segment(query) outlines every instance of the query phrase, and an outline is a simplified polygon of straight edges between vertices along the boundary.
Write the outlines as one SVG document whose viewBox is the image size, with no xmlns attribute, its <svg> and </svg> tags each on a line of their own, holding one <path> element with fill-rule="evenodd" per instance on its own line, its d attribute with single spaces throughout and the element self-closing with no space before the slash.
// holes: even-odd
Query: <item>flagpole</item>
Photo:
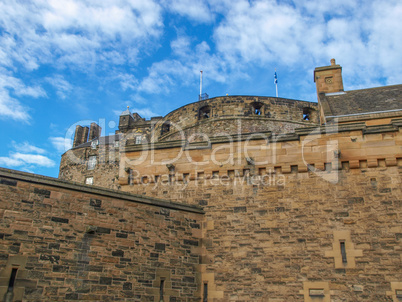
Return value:
<svg viewBox="0 0 402 302">
<path fill-rule="evenodd" d="M 201 100 L 202 90 L 202 78 L 203 72 L 201 69 L 200 74 L 200 91 L 199 100 Z"/>
<path fill-rule="evenodd" d="M 278 97 L 278 83 L 276 69 L 275 67 L 274 80 L 274 82 L 276 86 L 276 97 Z"/>
</svg>

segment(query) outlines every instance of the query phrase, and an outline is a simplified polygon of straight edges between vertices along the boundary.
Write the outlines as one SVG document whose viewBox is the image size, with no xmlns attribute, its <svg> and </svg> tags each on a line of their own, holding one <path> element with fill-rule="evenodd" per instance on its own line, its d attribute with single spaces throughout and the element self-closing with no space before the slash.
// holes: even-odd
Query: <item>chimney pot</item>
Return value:
<svg viewBox="0 0 402 302">
<path fill-rule="evenodd" d="M 332 66 L 335 65 L 335 60 L 333 57 L 330 61 Z"/>
</svg>

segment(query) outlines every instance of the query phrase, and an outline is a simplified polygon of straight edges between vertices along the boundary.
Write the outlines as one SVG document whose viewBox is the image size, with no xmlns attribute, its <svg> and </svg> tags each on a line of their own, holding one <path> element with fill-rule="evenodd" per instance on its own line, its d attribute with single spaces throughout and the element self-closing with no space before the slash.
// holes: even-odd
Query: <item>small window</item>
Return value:
<svg viewBox="0 0 402 302">
<path fill-rule="evenodd" d="M 341 252 L 342 260 L 343 263 L 347 263 L 347 257 L 346 252 L 345 241 L 340 241 L 340 248 Z"/>
<path fill-rule="evenodd" d="M 136 136 L 135 139 L 135 144 L 141 144 L 142 142 L 142 137 L 140 136 Z"/>
<path fill-rule="evenodd" d="M 210 118 L 211 114 L 211 110 L 209 106 L 204 106 L 199 109 L 199 113 L 198 117 L 200 120 L 205 119 L 206 119 Z"/>
<path fill-rule="evenodd" d="M 169 132 L 170 130 L 170 122 L 169 121 L 165 122 L 162 126 L 161 131 L 161 135 L 163 135 Z"/>
<path fill-rule="evenodd" d="M 259 102 L 254 102 L 253 104 L 252 102 L 252 106 L 253 114 L 256 115 L 261 115 L 263 114 L 262 110 L 263 112 L 263 104 Z"/>
<path fill-rule="evenodd" d="M 93 170 L 95 168 L 96 164 L 96 156 L 89 156 L 88 164 L 87 169 L 89 170 Z"/>
<path fill-rule="evenodd" d="M 324 289 L 309 289 L 309 296 L 314 297 L 321 297 L 325 296 L 324 291 Z"/>
<path fill-rule="evenodd" d="M 93 177 L 86 177 L 85 182 L 86 185 L 93 185 Z"/>
<path fill-rule="evenodd" d="M 160 281 L 160 290 L 159 288 L 160 292 L 159 294 L 160 296 L 160 301 L 164 302 L 162 301 L 164 301 L 164 281 L 166 280 L 162 279 Z"/>
<path fill-rule="evenodd" d="M 114 147 L 117 148 L 119 147 L 119 141 L 115 141 L 114 143 Z"/>
<path fill-rule="evenodd" d="M 91 147 L 92 149 L 96 149 L 98 144 L 99 144 L 98 140 L 93 141 L 91 143 Z"/>
<path fill-rule="evenodd" d="M 308 121 L 310 121 L 312 118 L 312 109 L 308 107 L 304 107 L 306 108 L 303 108 L 303 120 Z"/>
<path fill-rule="evenodd" d="M 208 283 L 204 283 L 203 294 L 203 302 L 207 302 L 208 300 Z"/>
</svg>

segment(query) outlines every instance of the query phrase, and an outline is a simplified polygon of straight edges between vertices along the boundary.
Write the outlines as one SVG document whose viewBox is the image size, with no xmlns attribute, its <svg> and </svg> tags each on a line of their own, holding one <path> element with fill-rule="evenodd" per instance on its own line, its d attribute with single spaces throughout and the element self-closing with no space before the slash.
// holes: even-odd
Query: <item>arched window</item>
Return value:
<svg viewBox="0 0 402 302">
<path fill-rule="evenodd" d="M 251 104 L 252 108 L 252 113 L 255 115 L 263 115 L 263 104 L 259 102 L 255 102 Z"/>
<path fill-rule="evenodd" d="M 198 117 L 200 120 L 210 118 L 211 114 L 211 108 L 208 106 L 204 106 L 199 109 Z"/>
<path fill-rule="evenodd" d="M 165 122 L 164 122 L 161 128 L 161 135 L 163 135 L 169 132 L 170 130 L 170 123 L 171 122 L 167 121 Z"/>
</svg>

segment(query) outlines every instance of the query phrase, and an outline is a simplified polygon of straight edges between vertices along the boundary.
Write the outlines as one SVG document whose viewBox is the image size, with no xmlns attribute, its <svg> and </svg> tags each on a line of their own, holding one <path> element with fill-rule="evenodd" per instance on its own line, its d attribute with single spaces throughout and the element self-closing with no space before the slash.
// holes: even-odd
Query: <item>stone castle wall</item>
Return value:
<svg viewBox="0 0 402 302">
<path fill-rule="evenodd" d="M 120 155 L 119 152 L 119 146 L 115 147 L 114 145 L 100 145 L 94 149 L 91 147 L 85 147 L 68 150 L 67 152 L 63 154 L 60 163 L 59 178 L 63 180 L 78 182 L 78 183 L 85 184 L 87 178 L 93 178 L 93 185 L 111 189 L 118 189 L 119 187 L 117 182 L 118 178 L 118 171 Z M 95 156 L 96 161 L 92 170 L 87 167 L 91 156 Z"/>
<path fill-rule="evenodd" d="M 138 150 L 129 146 L 121 163 L 134 170 L 129 177 L 121 166 L 119 180 L 124 191 L 189 203 L 203 206 L 206 213 L 205 252 L 202 263 L 202 282 L 208 283 L 211 301 L 317 301 L 397 301 L 396 289 L 402 290 L 401 249 L 402 143 L 401 120 L 394 120 L 391 124 L 368 127 L 363 123 L 332 128 L 328 126 L 317 129 L 300 129 L 293 136 L 287 135 L 268 140 L 246 140 L 246 136 L 232 142 L 211 141 L 211 145 L 197 144 L 182 146 L 155 144 L 152 150 Z M 347 260 L 341 259 L 343 247 Z"/>
<path fill-rule="evenodd" d="M 262 117 L 255 118 L 249 117 L 245 117 L 241 118 L 217 118 L 205 121 L 201 121 L 193 126 L 186 128 L 181 131 L 175 131 L 175 128 L 167 135 L 163 136 L 163 141 L 187 140 L 188 142 L 205 141 L 210 137 L 216 137 L 236 134 L 251 133 L 257 133 L 270 131 L 276 134 L 283 133 L 290 133 L 295 131 L 295 129 L 302 127 L 310 126 L 310 123 L 302 122 L 291 122 L 284 120 L 278 120 Z"/>
<path fill-rule="evenodd" d="M 162 141 L 167 138 L 171 140 L 168 132 L 163 133 L 162 128 L 165 123 L 171 123 L 170 132 L 175 132 L 185 130 L 189 127 L 200 127 L 198 131 L 211 136 L 226 130 L 228 133 L 226 126 L 213 129 L 205 129 L 197 125 L 202 121 L 210 119 L 245 117 L 252 119 L 261 124 L 258 120 L 261 118 L 267 118 L 277 120 L 290 122 L 313 123 L 319 124 L 318 109 L 318 104 L 316 103 L 286 99 L 269 97 L 239 96 L 227 96 L 223 97 L 218 97 L 189 104 L 175 110 L 168 114 L 155 125 L 154 141 Z M 311 108 L 311 117 L 308 122 L 303 119 L 303 110 L 306 108 Z M 201 114 L 204 107 L 209 109 L 207 119 Z M 264 128 L 258 127 L 256 131 L 273 131 L 268 127 Z M 260 106 L 260 115 L 255 114 L 255 105 Z"/>
<path fill-rule="evenodd" d="M 15 301 L 160 301 L 161 280 L 163 280 L 163 301 L 200 301 L 201 293 L 199 271 L 199 262 L 202 241 L 203 213 L 200 209 L 93 187 L 78 185 L 49 178 L 0 168 L 0 296 L 2 300 L 8 288 L 12 269 L 18 269 L 13 289 Z"/>
</svg>

